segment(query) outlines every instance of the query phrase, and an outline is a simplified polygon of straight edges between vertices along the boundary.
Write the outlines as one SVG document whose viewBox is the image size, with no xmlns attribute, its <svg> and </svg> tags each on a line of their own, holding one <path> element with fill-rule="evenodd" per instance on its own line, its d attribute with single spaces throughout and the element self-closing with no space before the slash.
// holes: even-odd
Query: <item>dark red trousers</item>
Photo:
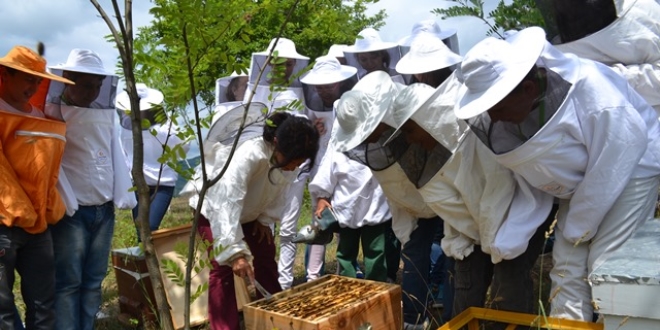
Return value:
<svg viewBox="0 0 660 330">
<path fill-rule="evenodd" d="M 239 330 L 239 317 L 235 295 L 234 277 L 231 267 L 219 265 L 216 261 L 211 260 L 212 267 L 210 271 L 208 299 L 208 311 L 211 330 Z M 270 293 L 275 293 L 282 290 L 278 281 L 278 270 L 275 255 L 276 250 L 273 240 L 269 243 L 264 239 L 259 243 L 257 237 L 252 235 L 254 226 L 261 226 L 256 220 L 242 225 L 244 240 L 247 244 L 253 257 L 253 265 L 256 280 Z M 209 242 L 213 241 L 211 228 L 208 220 L 200 215 L 198 230 L 203 239 Z M 257 299 L 262 297 L 257 291 Z"/>
</svg>

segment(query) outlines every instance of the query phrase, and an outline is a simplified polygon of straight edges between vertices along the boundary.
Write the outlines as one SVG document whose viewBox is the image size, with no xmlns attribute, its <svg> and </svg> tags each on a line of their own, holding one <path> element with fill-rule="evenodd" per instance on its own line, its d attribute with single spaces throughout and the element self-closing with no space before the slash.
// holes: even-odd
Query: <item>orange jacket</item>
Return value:
<svg viewBox="0 0 660 330">
<path fill-rule="evenodd" d="M 59 193 L 56 188 L 62 156 L 64 150 L 66 127 L 65 123 L 46 119 L 0 111 L 0 221 L 3 225 L 20 227 L 32 234 L 40 233 L 46 230 L 48 224 L 55 224 L 62 218 L 65 212 L 65 206 Z"/>
</svg>

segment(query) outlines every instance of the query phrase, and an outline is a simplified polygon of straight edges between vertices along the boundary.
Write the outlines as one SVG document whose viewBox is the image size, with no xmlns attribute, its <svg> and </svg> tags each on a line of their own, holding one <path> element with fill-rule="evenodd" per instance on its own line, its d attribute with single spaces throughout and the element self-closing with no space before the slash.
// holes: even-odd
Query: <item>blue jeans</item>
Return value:
<svg viewBox="0 0 660 330">
<path fill-rule="evenodd" d="M 430 263 L 431 248 L 434 236 L 442 220 L 438 217 L 426 219 L 418 219 L 417 226 L 410 236 L 410 239 L 403 247 L 401 255 L 404 265 L 402 280 L 403 302 L 403 310 L 404 322 L 412 324 L 422 324 L 427 315 L 426 308 L 430 292 L 428 284 L 429 283 Z"/>
<path fill-rule="evenodd" d="M 26 305 L 26 325 L 28 329 L 52 329 L 55 321 L 54 301 L 55 289 L 55 275 L 52 239 L 50 230 L 37 234 L 31 234 L 18 227 L 8 227 L 0 224 L 0 329 L 22 328 L 14 302 L 14 296 L 12 291 L 15 279 L 15 270 L 21 277 L 21 294 Z"/>
<path fill-rule="evenodd" d="M 60 330 L 70 329 L 83 330 L 92 330 L 94 326 L 95 316 L 98 311 L 102 301 L 101 283 L 106 275 L 114 228 L 115 218 L 113 201 L 101 205 L 93 206 L 80 206 L 77 212 L 71 217 L 66 216 L 58 223 L 51 227 L 53 238 L 53 245 L 55 254 L 56 286 L 55 308 L 57 315 L 55 329 Z"/>
<path fill-rule="evenodd" d="M 150 230 L 154 231 L 158 229 L 166 213 L 172 200 L 175 187 L 173 186 L 158 186 L 156 191 L 156 186 L 150 186 L 149 189 L 152 200 L 150 206 L 149 218 Z M 133 219 L 136 220 L 138 215 L 139 205 L 137 205 L 132 211 Z M 138 228 L 137 234 L 138 242 L 141 241 L 139 230 L 139 226 L 135 226 Z"/>
</svg>

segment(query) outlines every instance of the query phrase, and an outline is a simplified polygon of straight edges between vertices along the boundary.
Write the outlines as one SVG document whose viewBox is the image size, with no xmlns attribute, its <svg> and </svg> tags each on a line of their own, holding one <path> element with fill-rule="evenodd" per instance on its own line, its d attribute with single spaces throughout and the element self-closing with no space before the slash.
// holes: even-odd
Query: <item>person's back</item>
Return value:
<svg viewBox="0 0 660 330">
<path fill-rule="evenodd" d="M 660 19 L 660 4 L 653 0 L 630 0 L 620 1 L 616 4 L 611 0 L 601 0 L 584 3 L 564 0 L 555 2 L 559 33 L 563 36 L 556 47 L 563 52 L 572 53 L 581 57 L 604 63 L 626 78 L 633 88 L 660 114 L 660 93 L 658 89 L 660 85 L 660 27 L 657 23 Z M 599 8 L 608 15 L 575 15 L 580 8 L 587 10 L 594 7 Z"/>
</svg>

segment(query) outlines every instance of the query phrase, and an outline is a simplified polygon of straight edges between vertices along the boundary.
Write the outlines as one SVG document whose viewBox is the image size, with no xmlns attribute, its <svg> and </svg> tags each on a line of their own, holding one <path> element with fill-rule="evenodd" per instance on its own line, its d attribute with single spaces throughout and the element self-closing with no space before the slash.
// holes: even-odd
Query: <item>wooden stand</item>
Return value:
<svg viewBox="0 0 660 330">
<path fill-rule="evenodd" d="M 326 275 L 317 280 L 297 286 L 289 290 L 274 294 L 270 300 L 262 299 L 246 305 L 243 307 L 246 330 L 270 330 L 274 329 L 285 330 L 293 329 L 298 330 L 339 330 L 344 329 L 348 330 L 365 329 L 400 330 L 402 326 L 402 310 L 401 306 L 402 292 L 400 286 L 392 284 L 342 277 L 335 275 Z"/>
<path fill-rule="evenodd" d="M 112 250 L 112 259 L 118 286 L 120 309 L 120 321 L 129 326 L 144 326 L 144 323 L 155 322 L 154 307 L 155 300 L 152 287 L 144 257 L 138 247 Z M 178 227 L 158 230 L 152 233 L 152 238 L 157 256 L 161 265 L 161 273 L 171 309 L 175 329 L 183 329 L 184 321 L 183 317 L 184 303 L 184 287 L 177 284 L 164 273 L 162 267 L 164 259 L 172 260 L 184 271 L 186 261 L 181 259 L 175 251 L 177 245 L 185 244 L 187 246 L 190 233 L 191 224 Z M 195 326 L 207 322 L 208 290 L 205 290 L 191 305 L 191 325 Z M 236 298 L 239 311 L 244 304 L 250 303 L 250 298 L 245 281 L 235 276 Z M 209 275 L 209 268 L 201 268 L 199 274 L 193 271 L 191 290 L 193 294 L 200 285 L 208 283 Z M 196 258 L 207 259 L 207 253 L 202 248 L 196 248 Z"/>
</svg>

